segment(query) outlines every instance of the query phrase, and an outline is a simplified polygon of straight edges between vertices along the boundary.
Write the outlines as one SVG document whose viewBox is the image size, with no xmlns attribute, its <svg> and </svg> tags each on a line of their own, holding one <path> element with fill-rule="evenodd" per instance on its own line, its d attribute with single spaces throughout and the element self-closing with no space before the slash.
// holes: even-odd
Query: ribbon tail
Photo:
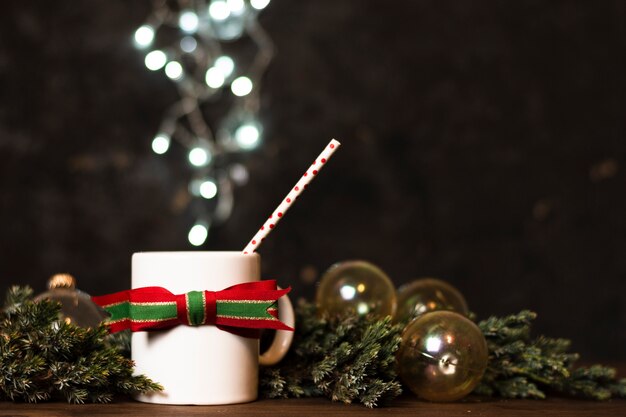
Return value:
<svg viewBox="0 0 626 417">
<path fill-rule="evenodd" d="M 93 302 L 103 308 L 109 315 L 105 322 L 109 329 L 109 333 L 114 333 L 131 328 L 130 311 L 130 304 L 129 300 L 130 296 L 130 291 L 122 291 L 116 293 L 100 296 L 92 296 L 91 298 Z"/>
<path fill-rule="evenodd" d="M 254 293 L 249 293 L 249 289 L 235 286 L 218 293 L 216 325 L 234 328 L 267 329 L 293 331 L 294 329 L 279 320 L 276 305 L 279 298 L 291 291 L 291 287 L 283 289 L 276 289 L 275 281 L 270 281 L 274 289 L 268 287 Z"/>
<path fill-rule="evenodd" d="M 138 331 L 167 328 L 178 324 L 174 296 L 170 291 L 160 287 L 146 287 L 137 289 L 128 290 L 102 296 L 93 296 L 91 300 L 111 315 L 106 321 L 110 333 L 115 333 L 124 330 Z M 162 304 L 157 306 L 150 304 Z"/>
</svg>

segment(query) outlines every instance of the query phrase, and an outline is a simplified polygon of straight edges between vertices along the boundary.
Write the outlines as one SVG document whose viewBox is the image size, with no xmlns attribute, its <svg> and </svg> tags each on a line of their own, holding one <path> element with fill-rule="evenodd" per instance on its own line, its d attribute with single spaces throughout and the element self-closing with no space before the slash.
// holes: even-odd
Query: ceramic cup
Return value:
<svg viewBox="0 0 626 417">
<path fill-rule="evenodd" d="M 259 340 L 235 335 L 210 325 L 194 326 L 180 325 L 167 330 L 132 333 L 132 357 L 136 365 L 136 373 L 145 375 L 164 386 L 164 391 L 158 393 L 137 395 L 136 399 L 143 402 L 166 404 L 194 404 L 201 405 L 241 403 L 256 400 L 258 393 L 258 365 L 274 365 L 285 355 L 291 343 L 293 332 L 279 330 L 270 348 L 263 355 L 259 356 Z M 160 286 L 176 294 L 199 290 L 218 291 L 233 285 L 260 280 L 260 257 L 257 253 L 244 255 L 240 252 L 143 252 L 134 254 L 132 260 L 132 288 Z M 283 296 L 278 300 L 280 321 L 294 328 L 295 317 L 292 305 L 287 297 Z"/>
</svg>

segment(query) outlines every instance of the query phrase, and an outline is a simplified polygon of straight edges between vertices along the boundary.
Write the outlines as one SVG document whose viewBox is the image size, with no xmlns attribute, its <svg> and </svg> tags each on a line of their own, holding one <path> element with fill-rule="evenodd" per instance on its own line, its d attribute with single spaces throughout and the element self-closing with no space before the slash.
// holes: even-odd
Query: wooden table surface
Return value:
<svg viewBox="0 0 626 417">
<path fill-rule="evenodd" d="M 330 401 L 324 398 L 277 400 L 262 399 L 251 403 L 219 406 L 178 406 L 147 404 L 134 401 L 130 399 L 120 399 L 110 404 L 96 404 L 72 405 L 62 402 L 32 404 L 0 402 L 0 416 L 24 417 L 29 416 L 55 417 L 64 416 L 109 416 L 156 417 L 191 416 L 300 417 L 312 416 L 316 417 L 371 416 L 403 416 L 454 417 L 458 416 L 473 417 L 481 416 L 494 417 L 538 416 L 542 417 L 565 416 L 626 416 L 626 399 L 616 399 L 603 402 L 563 398 L 553 396 L 546 400 L 509 400 L 476 396 L 470 396 L 458 402 L 450 403 L 432 403 L 418 400 L 411 393 L 407 392 L 384 407 L 369 409 L 361 405 L 347 405 Z M 626 377 L 626 363 L 612 364 L 617 368 L 619 377 Z"/>
<path fill-rule="evenodd" d="M 326 416 L 425 416 L 440 417 L 463 416 L 495 416 L 499 417 L 516 416 L 626 416 L 626 400 L 614 400 L 603 402 L 557 398 L 545 400 L 515 400 L 487 399 L 483 397 L 471 397 L 461 402 L 451 403 L 430 403 L 417 400 L 406 394 L 387 406 L 374 409 L 368 409 L 359 405 L 346 405 L 319 398 L 313 399 L 261 400 L 252 403 L 223 406 L 176 406 L 145 404 L 128 400 L 102 405 L 71 405 L 64 403 L 18 404 L 0 401 L 0 416 L 129 416 L 137 417 L 206 416 L 302 417 L 307 416 L 321 417 Z"/>
</svg>

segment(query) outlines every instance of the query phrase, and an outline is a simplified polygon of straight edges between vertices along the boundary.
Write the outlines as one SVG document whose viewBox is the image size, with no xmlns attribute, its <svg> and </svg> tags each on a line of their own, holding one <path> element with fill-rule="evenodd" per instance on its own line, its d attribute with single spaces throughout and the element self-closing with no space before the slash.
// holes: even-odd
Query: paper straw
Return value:
<svg viewBox="0 0 626 417">
<path fill-rule="evenodd" d="M 253 253 L 260 245 L 268 234 L 274 229 L 276 225 L 299 196 L 307 187 L 341 144 L 337 140 L 332 139 L 322 152 L 278 206 L 261 227 L 243 250 L 244 254 Z"/>
</svg>

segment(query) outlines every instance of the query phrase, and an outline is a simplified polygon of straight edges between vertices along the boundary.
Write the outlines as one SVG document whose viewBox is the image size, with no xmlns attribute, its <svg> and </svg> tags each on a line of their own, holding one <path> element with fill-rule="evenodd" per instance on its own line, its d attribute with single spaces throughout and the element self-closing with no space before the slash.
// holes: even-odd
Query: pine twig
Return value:
<svg viewBox="0 0 626 417">
<path fill-rule="evenodd" d="M 110 402 L 115 394 L 132 394 L 158 390 L 163 388 L 144 376 L 132 376 L 133 362 L 122 355 L 115 345 L 107 341 L 108 331 L 104 325 L 86 329 L 60 319 L 60 304 L 51 300 L 32 301 L 32 289 L 25 287 L 13 287 L 8 292 L 4 309 L 0 314 L 0 398 L 15 401 L 36 402 L 59 398 L 63 398 L 71 403 L 96 402 Z"/>
<path fill-rule="evenodd" d="M 401 386 L 396 377 L 395 368 L 395 353 L 399 346 L 401 328 L 391 324 L 391 318 L 379 320 L 372 317 L 360 317 L 349 313 L 345 315 L 333 317 L 318 317 L 314 305 L 302 302 L 297 309 L 296 331 L 292 348 L 287 356 L 278 366 L 261 370 L 261 394 L 269 398 L 309 397 L 322 396 L 346 403 L 359 402 L 368 407 L 374 407 L 383 401 L 392 399 L 401 393 Z"/>
<path fill-rule="evenodd" d="M 574 397 L 602 400 L 610 399 L 612 396 L 626 398 L 626 379 L 617 380 L 615 369 L 598 365 L 587 368 L 575 368 L 575 363 L 579 358 L 578 354 L 568 352 L 571 344 L 567 339 L 548 338 L 543 336 L 534 339 L 530 336 L 532 323 L 536 316 L 534 312 L 524 310 L 517 314 L 499 318 L 492 317 L 477 323 L 486 338 L 489 351 L 489 360 L 487 369 L 479 385 L 474 392 L 485 395 L 496 395 L 508 398 L 545 398 L 548 390 Z"/>
</svg>

